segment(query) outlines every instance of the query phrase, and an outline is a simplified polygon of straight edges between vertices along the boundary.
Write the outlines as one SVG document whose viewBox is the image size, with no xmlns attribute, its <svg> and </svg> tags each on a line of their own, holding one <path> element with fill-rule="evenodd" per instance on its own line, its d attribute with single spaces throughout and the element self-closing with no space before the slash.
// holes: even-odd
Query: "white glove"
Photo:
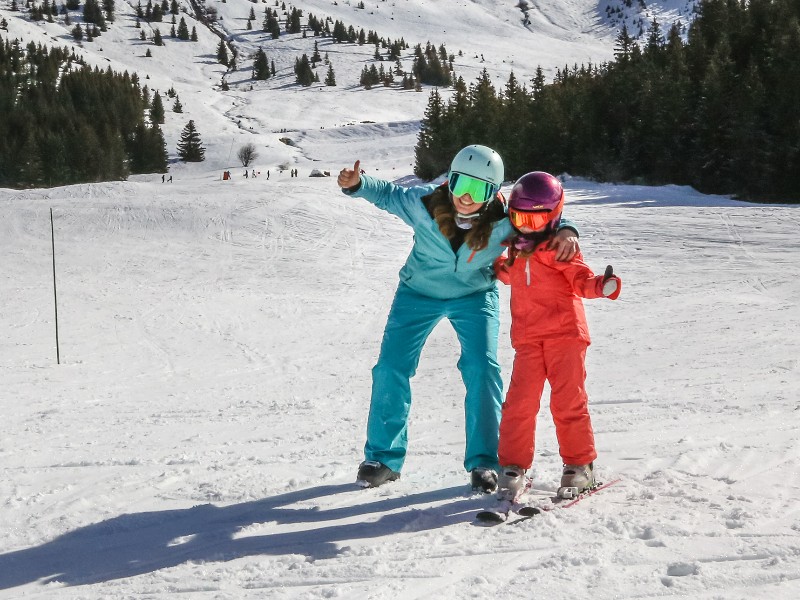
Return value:
<svg viewBox="0 0 800 600">
<path fill-rule="evenodd" d="M 602 296 L 614 300 L 618 297 L 621 291 L 621 281 L 618 276 L 614 275 L 612 265 L 607 265 L 604 275 L 598 285 L 600 289 Z"/>
<path fill-rule="evenodd" d="M 615 293 L 618 288 L 618 281 L 614 278 L 609 279 L 603 284 L 602 291 L 603 296 L 608 297 Z"/>
</svg>

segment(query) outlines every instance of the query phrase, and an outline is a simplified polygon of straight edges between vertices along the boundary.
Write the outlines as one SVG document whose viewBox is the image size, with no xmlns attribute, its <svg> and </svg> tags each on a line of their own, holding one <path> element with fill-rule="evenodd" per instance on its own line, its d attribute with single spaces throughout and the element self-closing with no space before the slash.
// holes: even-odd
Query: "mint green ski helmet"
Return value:
<svg viewBox="0 0 800 600">
<path fill-rule="evenodd" d="M 502 159 L 497 152 L 483 145 L 470 145 L 459 151 L 451 162 L 450 173 L 460 173 L 489 182 L 498 188 L 502 185 L 504 178 L 504 167 Z"/>
<path fill-rule="evenodd" d="M 484 203 L 492 200 L 501 187 L 504 177 L 504 167 L 503 162 L 499 154 L 490 148 L 480 145 L 470 145 L 459 151 L 453 159 L 448 174 L 448 183 L 450 191 L 454 196 L 460 196 L 465 193 L 469 193 L 474 202 Z"/>
</svg>

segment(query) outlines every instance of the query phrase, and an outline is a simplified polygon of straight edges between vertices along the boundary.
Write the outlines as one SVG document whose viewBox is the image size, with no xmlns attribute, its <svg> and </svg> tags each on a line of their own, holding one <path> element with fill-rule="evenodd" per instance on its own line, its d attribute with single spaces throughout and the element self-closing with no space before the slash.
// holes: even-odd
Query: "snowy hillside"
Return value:
<svg viewBox="0 0 800 600">
<path fill-rule="evenodd" d="M 373 490 L 358 490 L 353 482 L 362 453 L 372 368 L 411 232 L 400 221 L 338 191 L 334 179 L 307 177 L 313 168 L 335 172 L 359 158 L 368 173 L 412 184 L 413 150 L 428 91 L 362 90 L 356 82 L 374 47 L 320 42 L 320 50 L 329 53 L 340 85 L 299 88 L 290 70 L 297 55 L 313 50 L 314 38 L 289 34 L 274 42 L 245 24 L 252 6 L 260 19 L 266 5 L 237 0 L 216 3 L 218 27 L 244 55 L 262 46 L 278 68 L 277 78 L 252 83 L 246 59 L 230 74 L 215 60 L 219 38 L 182 8 L 199 42 L 141 42 L 132 1 L 117 3 L 117 19 L 102 36 L 77 48 L 92 65 L 136 72 L 154 90 L 176 89 L 185 113 L 168 112 L 165 127 L 171 157 L 184 122 L 195 119 L 207 150 L 205 163 L 171 165 L 172 184 L 150 175 L 117 182 L 36 190 L 0 190 L 0 598 L 307 599 L 596 598 L 795 599 L 800 593 L 800 343 L 797 336 L 800 289 L 799 207 L 745 204 L 683 188 L 601 185 L 568 177 L 566 213 L 580 225 L 583 254 L 596 271 L 612 263 L 625 284 L 618 302 L 586 301 L 593 341 L 587 363 L 600 479 L 620 482 L 576 506 L 490 529 L 473 526 L 474 513 L 492 500 L 471 493 L 463 469 L 463 385 L 456 369 L 458 341 L 447 323 L 437 327 L 426 346 L 413 387 L 410 452 L 401 481 Z M 467 82 L 485 67 L 501 87 L 511 70 L 524 80 L 536 69 L 611 58 L 615 26 L 604 5 L 589 1 L 531 2 L 526 25 L 520 3 L 460 0 L 351 2 L 316 0 L 294 6 L 413 44 L 444 43 Z M 556 489 L 561 466 L 546 400 L 540 421 L 533 485 L 544 498 Z M 64 23 L 31 22 L 4 2 L 0 11 L 9 26 L 0 36 L 73 45 Z M 502 288 L 500 358 L 507 386 L 513 357 L 509 339 L 508 289 Z M 257 178 L 244 179 L 235 151 L 248 140 L 258 145 Z M 61 365 L 56 364 L 50 212 L 53 208 Z M 685 5 L 662 5 L 685 18 Z M 233 180 L 221 181 L 222 169 L 232 169 Z"/>
<path fill-rule="evenodd" d="M 163 95 L 173 87 L 184 109 L 180 115 L 171 111 L 174 101 L 165 97 L 167 112 L 164 128 L 169 155 L 175 160 L 179 134 L 188 120 L 194 118 L 207 151 L 202 165 L 172 164 L 171 172 L 190 175 L 239 167 L 235 151 L 249 141 L 259 148 L 256 170 L 301 168 L 305 175 L 311 168 L 335 169 L 340 152 L 327 153 L 328 145 L 298 144 L 304 138 L 315 139 L 324 128 L 334 140 L 349 140 L 372 134 L 372 123 L 380 124 L 378 135 L 392 140 L 371 167 L 384 168 L 412 165 L 418 125 L 428 100 L 428 86 L 421 92 L 382 88 L 364 90 L 358 83 L 362 67 L 373 63 L 374 45 L 334 44 L 331 39 L 283 33 L 277 41 L 262 30 L 265 8 L 275 8 L 284 20 L 290 8 L 302 9 L 304 27 L 310 15 L 370 31 L 387 40 L 404 39 L 409 47 L 400 63 L 407 72 L 411 70 L 415 45 L 444 45 L 453 58 L 455 74 L 470 84 L 485 68 L 501 90 L 512 70 L 521 82 L 528 82 L 540 65 L 550 77 L 557 68 L 612 59 L 614 39 L 623 19 L 635 35 L 640 20 L 656 15 L 665 25 L 681 18 L 689 4 L 652 2 L 644 9 L 638 4 L 614 6 L 613 10 L 592 0 L 550 0 L 546 2 L 475 0 L 440 0 L 431 3 L 418 0 L 374 0 L 362 9 L 352 0 L 306 0 L 278 5 L 273 1 L 257 3 L 246 0 L 179 1 L 180 18 L 197 31 L 198 43 L 169 38 L 172 15 L 166 14 L 163 22 L 136 21 L 137 0 L 117 0 L 115 21 L 95 41 L 76 43 L 70 32 L 75 23 L 82 23 L 82 9 L 71 11 L 69 26 L 60 14 L 52 22 L 32 22 L 26 8 L 13 12 L 3 3 L 0 14 L 8 23 L 7 31 L 0 30 L 2 38 L 73 47 L 90 65 L 138 73 L 143 84 Z M 317 84 L 305 89 L 295 83 L 294 63 L 303 54 L 312 55 L 315 41 L 335 69 L 337 87 Z M 276 77 L 258 83 L 252 79 L 252 54 L 261 47 L 276 67 Z M 216 49 L 223 36 L 238 53 L 237 70 L 230 72 L 216 60 Z M 210 28 L 196 16 L 211 10 L 217 15 Z M 161 32 L 165 46 L 153 45 L 154 30 Z M 223 79 L 231 86 L 227 92 L 220 89 Z M 320 65 L 318 75 L 323 81 L 326 67 Z M 256 17 L 246 29 L 251 9 Z"/>
</svg>

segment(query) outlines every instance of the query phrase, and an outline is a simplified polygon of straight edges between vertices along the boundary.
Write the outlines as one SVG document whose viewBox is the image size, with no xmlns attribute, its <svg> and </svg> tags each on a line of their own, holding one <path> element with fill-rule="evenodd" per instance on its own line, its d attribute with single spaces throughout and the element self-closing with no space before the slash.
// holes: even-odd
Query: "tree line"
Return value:
<svg viewBox="0 0 800 600">
<path fill-rule="evenodd" d="M 74 183 L 124 179 L 130 173 L 164 172 L 167 168 L 167 155 L 164 137 L 157 122 L 148 123 L 145 117 L 149 102 L 140 86 L 137 76 L 89 67 L 68 48 L 49 48 L 31 43 L 24 47 L 19 40 L 4 40 L 0 37 L 0 135 L 0 186 L 12 187 L 65 185 Z"/>
<path fill-rule="evenodd" d="M 469 87 L 459 78 L 447 103 L 436 90 L 430 95 L 416 149 L 415 174 L 428 180 L 445 172 L 453 153 L 468 143 L 482 143 L 497 149 L 504 158 L 509 180 L 533 169 L 570 173 L 600 180 L 690 185 L 706 193 L 731 194 L 750 199 L 800 200 L 800 81 L 800 3 L 795 0 L 704 0 L 684 42 L 676 25 L 664 35 L 655 19 L 641 45 L 635 43 L 624 27 L 618 36 L 611 63 L 559 68 L 552 83 L 546 83 L 541 67 L 527 87 L 512 74 L 503 90 L 496 92 L 486 71 Z"/>
<path fill-rule="evenodd" d="M 364 66 L 360 78 L 360 84 L 369 89 L 376 85 L 391 86 L 395 81 L 395 76 L 402 77 L 401 89 L 416 89 L 421 91 L 421 84 L 449 87 L 452 83 L 453 55 L 448 56 L 443 44 L 437 49 L 428 42 L 424 50 L 420 44 L 415 47 L 412 71 L 406 74 L 401 65 L 402 52 L 410 47 L 403 38 L 395 40 L 385 39 L 372 30 L 357 29 L 331 17 L 317 18 L 312 12 L 308 15 L 306 29 L 302 25 L 303 11 L 290 6 L 288 10 L 284 2 L 281 9 L 285 12 L 285 32 L 290 33 L 302 33 L 304 38 L 307 31 L 311 31 L 314 37 L 330 37 L 333 43 L 371 44 L 375 46 L 374 61 L 379 63 L 386 60 L 395 62 L 395 68 L 376 67 L 374 63 L 368 67 Z M 296 59 L 294 69 L 298 85 L 309 86 L 321 79 L 313 70 L 320 59 L 316 41 L 311 59 L 305 54 Z M 273 39 L 279 39 L 281 32 L 280 15 L 277 9 L 266 7 L 262 28 L 264 32 L 270 33 Z M 256 62 L 253 69 L 254 79 L 265 79 L 275 75 L 274 62 L 270 71 L 264 68 L 263 63 L 266 59 L 260 49 L 254 57 Z M 325 63 L 328 67 L 325 85 L 336 86 L 336 78 L 330 61 L 326 58 Z M 222 41 L 217 51 L 218 61 L 227 64 L 227 52 Z M 251 7 L 248 22 L 255 19 L 255 12 Z M 260 59 L 262 67 L 257 66 Z M 381 53 L 386 50 L 386 57 Z"/>
</svg>

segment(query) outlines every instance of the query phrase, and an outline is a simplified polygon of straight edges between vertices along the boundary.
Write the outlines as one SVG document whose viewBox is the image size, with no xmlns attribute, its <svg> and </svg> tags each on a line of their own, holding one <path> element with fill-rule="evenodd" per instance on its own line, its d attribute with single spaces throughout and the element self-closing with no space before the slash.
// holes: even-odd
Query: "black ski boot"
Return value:
<svg viewBox="0 0 800 600">
<path fill-rule="evenodd" d="M 373 487 L 377 487 L 387 482 L 396 480 L 400 478 L 400 473 L 393 471 L 388 467 L 377 461 L 367 461 L 362 462 L 359 466 L 356 483 L 360 486 L 366 488 Z"/>
<path fill-rule="evenodd" d="M 478 467 L 471 470 L 471 484 L 474 491 L 481 491 L 485 493 L 493 493 L 497 488 L 498 475 L 494 469 L 482 467 Z"/>
</svg>

